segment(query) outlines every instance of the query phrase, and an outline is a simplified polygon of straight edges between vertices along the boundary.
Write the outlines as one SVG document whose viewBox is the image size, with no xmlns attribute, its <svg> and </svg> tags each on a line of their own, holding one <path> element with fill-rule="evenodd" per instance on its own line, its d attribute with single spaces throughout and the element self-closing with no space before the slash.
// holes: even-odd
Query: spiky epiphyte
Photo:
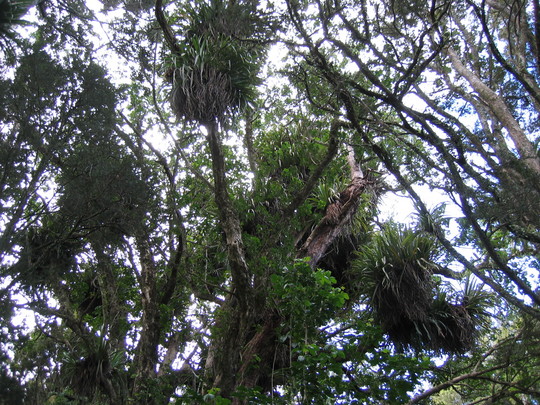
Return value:
<svg viewBox="0 0 540 405">
<path fill-rule="evenodd" d="M 0 0 L 0 36 L 7 35 L 9 34 L 9 31 L 13 25 L 23 25 L 28 24 L 28 22 L 20 18 L 27 12 L 30 7 L 34 5 L 39 2 L 32 0 Z"/>
<path fill-rule="evenodd" d="M 233 3 L 218 1 L 213 1 L 195 6 L 188 6 L 183 14 L 186 18 L 185 39 L 179 46 L 179 50 L 172 58 L 170 79 L 173 85 L 172 98 L 172 107 L 177 117 L 205 124 L 220 120 L 241 110 L 255 98 L 256 87 L 259 83 L 258 74 L 265 47 L 258 36 L 266 22 L 257 11 L 256 3 Z"/>
<path fill-rule="evenodd" d="M 358 288 L 366 297 L 384 331 L 398 348 L 427 349 L 450 353 L 459 353 L 467 351 L 472 347 L 477 336 L 477 330 L 487 315 L 484 310 L 491 296 L 480 286 L 475 285 L 467 279 L 464 292 L 460 297 L 449 297 L 444 291 L 438 290 L 433 278 L 433 271 L 439 266 L 433 261 L 437 251 L 435 239 L 426 233 L 418 233 L 392 225 L 387 227 L 379 234 L 361 251 L 355 265 L 359 279 Z"/>
<path fill-rule="evenodd" d="M 432 299 L 434 284 L 432 278 L 432 265 L 431 257 L 433 250 L 433 239 L 427 236 L 417 237 L 412 231 L 392 226 L 386 229 L 374 238 L 373 242 L 361 250 L 356 266 L 361 276 L 360 287 L 364 293 L 370 297 L 371 305 L 375 311 L 384 329 L 390 333 L 394 332 L 396 336 L 400 336 L 399 330 L 405 321 L 422 322 L 427 318 Z"/>
</svg>

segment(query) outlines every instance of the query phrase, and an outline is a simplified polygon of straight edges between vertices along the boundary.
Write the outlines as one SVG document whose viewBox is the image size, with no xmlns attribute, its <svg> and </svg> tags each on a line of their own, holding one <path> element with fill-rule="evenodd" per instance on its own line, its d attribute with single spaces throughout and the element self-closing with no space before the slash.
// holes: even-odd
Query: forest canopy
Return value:
<svg viewBox="0 0 540 405">
<path fill-rule="evenodd" d="M 191 0 L 0 1 L 0 404 L 453 404 L 534 404 L 540 397 L 540 8 L 538 0 L 443 0 L 403 2 L 391 0 Z"/>
</svg>

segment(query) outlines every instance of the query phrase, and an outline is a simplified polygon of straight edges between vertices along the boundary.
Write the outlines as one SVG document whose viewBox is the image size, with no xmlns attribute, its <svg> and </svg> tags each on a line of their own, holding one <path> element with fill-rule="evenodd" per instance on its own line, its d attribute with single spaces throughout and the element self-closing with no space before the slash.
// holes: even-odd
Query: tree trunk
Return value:
<svg viewBox="0 0 540 405">
<path fill-rule="evenodd" d="M 248 267 L 246 262 L 239 217 L 231 201 L 227 187 L 224 156 L 222 144 L 218 132 L 217 123 L 213 122 L 206 125 L 208 133 L 207 138 L 210 148 L 214 183 L 215 201 L 218 208 L 221 227 L 225 236 L 225 240 L 232 279 L 231 290 L 224 303 L 218 311 L 214 333 L 215 338 L 211 346 L 206 360 L 205 369 L 206 376 L 211 387 L 220 389 L 220 395 L 228 397 L 233 393 L 237 385 L 237 374 L 240 367 L 240 351 L 247 341 L 250 329 L 254 325 L 252 310 L 250 306 L 252 293 Z"/>
<path fill-rule="evenodd" d="M 277 311 L 268 308 L 258 311 L 264 314 L 259 321 L 253 316 L 244 318 L 243 338 L 248 338 L 244 341 L 239 340 L 235 347 L 229 345 L 228 349 L 242 348 L 241 362 L 237 368 L 229 370 L 237 375 L 234 388 L 242 387 L 247 388 L 261 387 L 265 393 L 271 390 L 276 383 L 272 377 L 275 371 L 288 366 L 288 357 L 284 351 L 284 345 L 279 343 L 277 333 L 279 327 L 284 321 Z M 301 258 L 309 255 L 311 267 L 315 268 L 330 246 L 344 231 L 354 217 L 360 201 L 360 196 L 374 184 L 364 175 L 354 159 L 352 151 L 349 152 L 349 164 L 351 169 L 352 181 L 339 195 L 339 199 L 328 206 L 324 216 L 298 252 L 297 257 Z M 235 397 L 232 404 L 243 404 L 248 402 Z M 249 334 L 249 330 L 257 330 L 254 334 Z M 250 328 L 249 321 L 254 322 Z"/>
<path fill-rule="evenodd" d="M 161 334 L 160 319 L 156 283 L 156 273 L 157 271 L 148 242 L 144 237 L 139 237 L 137 241 L 140 257 L 140 275 L 138 278 L 140 286 L 142 313 L 140 323 L 141 328 L 139 341 L 137 347 L 134 361 L 135 369 L 135 378 L 133 386 L 133 398 L 137 398 L 135 403 L 146 404 L 152 404 L 156 403 L 148 388 L 148 383 L 152 381 L 156 376 L 156 368 L 158 360 L 158 354 L 157 350 Z"/>
<path fill-rule="evenodd" d="M 107 329 L 110 339 L 111 344 L 116 349 L 124 348 L 124 331 L 123 324 L 127 319 L 127 313 L 123 308 L 120 300 L 118 296 L 118 288 L 112 264 L 108 255 L 104 253 L 105 247 L 99 243 L 95 243 L 93 247 L 98 261 L 99 270 L 97 276 L 102 299 L 103 324 Z"/>
</svg>

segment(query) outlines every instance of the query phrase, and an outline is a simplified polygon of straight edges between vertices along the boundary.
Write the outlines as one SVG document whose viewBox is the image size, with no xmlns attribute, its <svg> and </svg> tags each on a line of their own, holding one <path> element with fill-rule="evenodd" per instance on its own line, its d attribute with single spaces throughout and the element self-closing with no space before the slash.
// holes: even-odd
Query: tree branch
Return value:
<svg viewBox="0 0 540 405">
<path fill-rule="evenodd" d="M 284 216 L 289 217 L 293 215 L 295 211 L 305 200 L 311 193 L 325 170 L 332 161 L 336 154 L 338 149 L 338 138 L 339 120 L 334 120 L 331 125 L 330 132 L 330 137 L 326 154 L 324 158 L 309 177 L 304 186 L 295 196 L 289 205 L 284 210 Z"/>
<path fill-rule="evenodd" d="M 326 253 L 328 249 L 335 240 L 343 231 L 344 227 L 350 224 L 355 214 L 359 204 L 360 199 L 360 195 L 366 191 L 376 183 L 369 179 L 369 175 L 364 175 L 357 164 L 352 151 L 349 151 L 349 155 L 348 160 L 352 176 L 351 183 L 339 194 L 339 198 L 326 207 L 325 215 L 311 233 L 297 254 L 298 257 L 310 257 L 310 263 L 314 268 Z"/>
<path fill-rule="evenodd" d="M 473 89 L 477 92 L 480 97 L 506 129 L 524 163 L 529 167 L 534 175 L 540 176 L 540 160 L 533 145 L 528 139 L 525 133 L 509 110 L 503 99 L 483 82 L 477 75 L 465 66 L 457 54 L 452 48 L 448 48 L 447 53 L 453 66 L 458 73 L 465 78 Z"/>
<path fill-rule="evenodd" d="M 423 400 L 437 393 L 458 383 L 464 380 L 478 377 L 484 374 L 501 369 L 507 367 L 507 364 L 501 364 L 503 365 L 494 366 L 485 370 L 477 371 L 461 375 L 450 380 L 425 391 L 421 394 L 415 397 L 408 402 L 408 405 L 412 405 L 418 403 Z"/>
<path fill-rule="evenodd" d="M 240 221 L 237 213 L 232 203 L 228 192 L 225 167 L 225 160 L 220 139 L 218 134 L 217 123 L 213 122 L 206 125 L 208 133 L 207 138 L 210 148 L 212 160 L 212 166 L 214 181 L 214 185 L 215 201 L 219 211 L 221 224 L 225 234 L 228 253 L 228 257 L 230 261 L 234 287 L 233 290 L 240 297 L 246 301 L 249 288 L 249 273 L 247 264 L 245 258 Z"/>
<path fill-rule="evenodd" d="M 157 21 L 161 28 L 163 32 L 165 41 L 166 41 L 170 49 L 174 54 L 180 54 L 180 49 L 178 44 L 171 29 L 166 20 L 162 7 L 162 0 L 156 0 L 155 9 L 155 13 Z"/>
<path fill-rule="evenodd" d="M 506 59 L 501 54 L 489 29 L 485 9 L 485 0 L 482 1 L 482 6 L 481 8 L 472 1 L 468 0 L 467 3 L 473 8 L 475 13 L 479 19 L 482 26 L 483 31 L 487 38 L 492 53 L 496 60 L 500 63 L 502 67 L 510 73 L 518 82 L 522 84 L 525 89 L 535 101 L 536 105 L 540 105 L 540 92 L 538 88 L 533 87 L 534 80 L 528 80 L 526 71 L 523 72 L 523 76 L 515 70 Z"/>
</svg>

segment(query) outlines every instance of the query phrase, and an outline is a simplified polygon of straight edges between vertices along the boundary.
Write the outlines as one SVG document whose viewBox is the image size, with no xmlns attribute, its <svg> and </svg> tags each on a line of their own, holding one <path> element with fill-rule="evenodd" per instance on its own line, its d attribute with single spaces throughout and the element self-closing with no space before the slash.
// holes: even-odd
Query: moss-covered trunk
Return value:
<svg viewBox="0 0 540 405">
<path fill-rule="evenodd" d="M 207 355 L 205 368 L 208 387 L 218 391 L 221 396 L 233 399 L 233 404 L 243 404 L 245 400 L 230 396 L 239 389 L 251 389 L 258 387 L 265 392 L 271 391 L 273 386 L 279 383 L 273 379 L 274 372 L 287 366 L 290 360 L 286 352 L 286 346 L 278 340 L 278 332 L 284 321 L 278 310 L 269 305 L 269 289 L 255 289 L 253 279 L 255 272 L 247 266 L 239 216 L 232 204 L 227 188 L 224 157 L 216 124 L 207 125 L 213 168 L 215 200 L 219 210 L 221 225 L 225 238 L 232 279 L 231 290 L 222 305 L 218 310 L 212 336 L 213 340 Z M 301 258 L 309 256 L 311 266 L 315 268 L 328 249 L 349 225 L 357 210 L 361 195 L 371 184 L 352 158 L 350 162 L 352 177 L 351 182 L 340 194 L 338 199 L 327 207 L 325 215 L 298 251 L 297 257 Z"/>
</svg>

